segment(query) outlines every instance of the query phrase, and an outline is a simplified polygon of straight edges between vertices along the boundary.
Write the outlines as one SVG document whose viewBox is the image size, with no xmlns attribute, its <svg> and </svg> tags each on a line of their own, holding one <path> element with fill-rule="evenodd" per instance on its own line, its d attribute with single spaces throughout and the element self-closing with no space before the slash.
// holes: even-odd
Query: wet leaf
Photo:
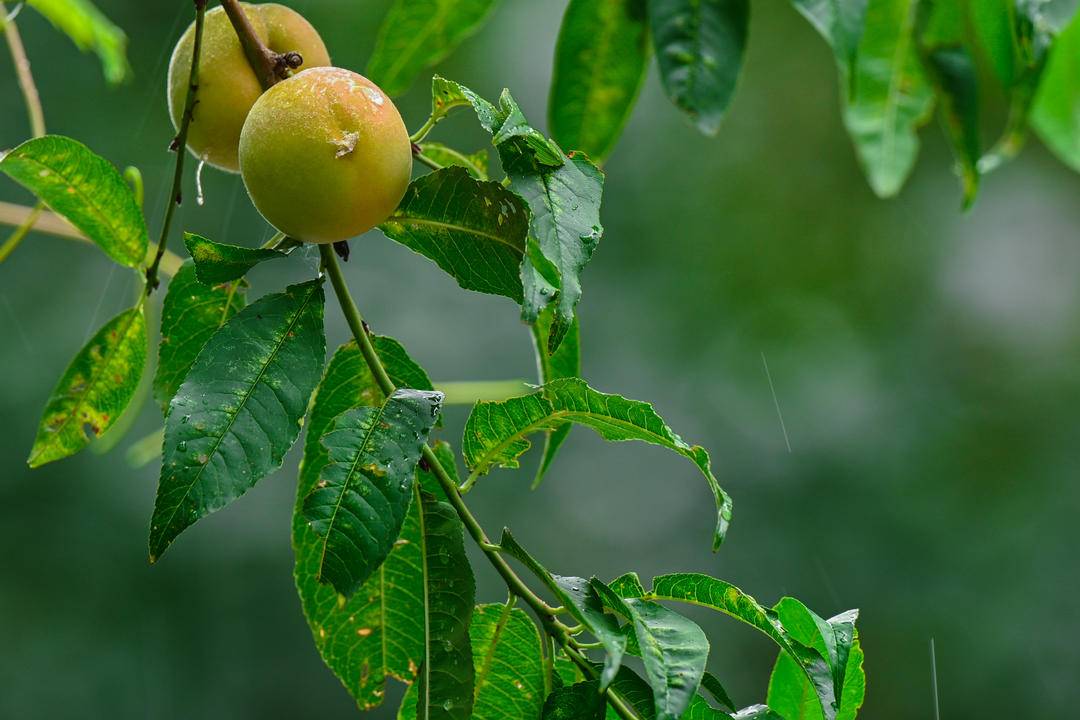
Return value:
<svg viewBox="0 0 1080 720">
<path fill-rule="evenodd" d="M 541 384 L 558 379 L 581 376 L 580 325 L 576 318 L 556 351 L 549 354 L 548 350 L 553 319 L 553 309 L 548 309 L 540 314 L 537 319 L 531 326 Z M 560 447 L 569 434 L 573 423 L 564 423 L 555 429 L 546 431 L 542 458 L 532 485 L 534 489 L 538 487 L 553 461 Z"/>
<path fill-rule="evenodd" d="M 488 174 L 489 158 L 487 150 L 482 149 L 470 154 L 466 154 L 448 146 L 437 142 L 425 142 L 420 144 L 421 150 L 424 155 L 439 164 L 445 166 L 461 166 L 476 180 L 485 181 L 489 179 Z"/>
</svg>

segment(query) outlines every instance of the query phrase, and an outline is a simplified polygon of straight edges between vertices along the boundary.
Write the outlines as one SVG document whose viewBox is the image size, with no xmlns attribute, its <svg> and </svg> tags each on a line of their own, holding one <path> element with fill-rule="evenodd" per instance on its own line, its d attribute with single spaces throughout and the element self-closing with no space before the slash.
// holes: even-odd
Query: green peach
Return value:
<svg viewBox="0 0 1080 720">
<path fill-rule="evenodd" d="M 247 114 L 263 90 L 256 75 L 249 65 L 239 39 L 222 7 L 216 7 L 206 12 L 200 57 L 197 105 L 188 131 L 187 146 L 195 156 L 218 168 L 233 172 L 239 171 L 238 147 L 241 130 Z M 257 35 L 272 50 L 279 53 L 295 51 L 301 55 L 304 68 L 330 65 L 330 58 L 317 31 L 299 14 L 287 7 L 276 4 L 241 4 Z M 185 103 L 194 41 L 194 23 L 182 36 L 173 51 L 168 72 L 168 104 L 174 127 L 179 128 Z"/>
<path fill-rule="evenodd" d="M 247 117 L 240 138 L 240 166 L 243 180 L 255 206 L 270 224 L 291 237 L 308 242 L 327 243 L 355 237 L 385 220 L 396 208 L 409 184 L 412 166 L 411 140 L 399 113 L 389 97 L 363 76 L 342 68 L 324 67 L 307 69 L 271 87 L 258 99 Z"/>
</svg>

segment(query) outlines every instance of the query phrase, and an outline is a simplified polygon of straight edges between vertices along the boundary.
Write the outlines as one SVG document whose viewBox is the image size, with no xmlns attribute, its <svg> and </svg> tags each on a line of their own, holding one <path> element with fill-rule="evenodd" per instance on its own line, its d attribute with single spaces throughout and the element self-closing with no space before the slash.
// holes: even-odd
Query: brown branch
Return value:
<svg viewBox="0 0 1080 720">
<path fill-rule="evenodd" d="M 304 61 L 298 52 L 277 53 L 266 46 L 255 30 L 249 19 L 237 0 L 222 0 L 221 4 L 236 32 L 248 61 L 264 90 L 287 77 L 290 70 L 300 67 Z"/>
</svg>

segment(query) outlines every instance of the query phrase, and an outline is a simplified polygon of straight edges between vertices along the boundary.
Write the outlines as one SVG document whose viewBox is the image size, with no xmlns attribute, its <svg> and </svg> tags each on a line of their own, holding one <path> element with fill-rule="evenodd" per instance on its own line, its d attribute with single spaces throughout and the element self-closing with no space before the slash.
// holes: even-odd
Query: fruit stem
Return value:
<svg viewBox="0 0 1080 720">
<path fill-rule="evenodd" d="M 238 0 L 221 0 L 221 4 L 236 32 L 248 61 L 264 90 L 287 77 L 290 71 L 300 67 L 304 60 L 299 53 L 294 51 L 279 54 L 268 48 L 258 35 Z"/>
</svg>

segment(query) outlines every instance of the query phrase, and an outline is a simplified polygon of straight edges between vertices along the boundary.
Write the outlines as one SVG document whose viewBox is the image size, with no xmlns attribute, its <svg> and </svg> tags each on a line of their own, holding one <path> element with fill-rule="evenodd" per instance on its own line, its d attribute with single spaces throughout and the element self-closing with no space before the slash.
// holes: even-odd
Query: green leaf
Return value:
<svg viewBox="0 0 1080 720">
<path fill-rule="evenodd" d="M 331 584 L 340 594 L 351 595 L 386 558 L 399 536 L 406 512 L 412 500 L 412 485 L 421 450 L 438 414 L 442 398 L 441 393 L 400 389 L 378 407 L 358 407 L 339 414 L 322 440 L 328 451 L 329 462 L 323 469 L 315 488 L 304 501 L 303 512 L 321 540 L 318 580 Z"/>
<path fill-rule="evenodd" d="M 364 74 L 390 95 L 402 94 L 424 69 L 443 60 L 465 39 L 479 29 L 497 4 L 497 0 L 395 0 L 380 27 L 375 46 Z"/>
<path fill-rule="evenodd" d="M 263 261 L 288 256 L 283 251 L 267 248 L 254 248 L 218 243 L 193 233 L 185 233 L 184 242 L 194 263 L 198 280 L 207 285 L 216 285 L 240 279 L 253 267 Z"/>
<path fill-rule="evenodd" d="M 60 135 L 48 135 L 29 140 L 14 148 L 0 159 L 0 169 L 33 193 L 53 210 L 68 220 L 116 262 L 134 268 L 142 264 L 146 257 L 148 245 L 146 225 L 141 211 L 130 188 L 117 168 L 78 141 Z"/>
<path fill-rule="evenodd" d="M 33 7 L 73 41 L 80 50 L 95 52 L 101 61 L 105 78 L 109 83 L 116 84 L 129 78 L 131 70 L 126 56 L 127 38 L 123 31 L 115 25 L 88 0 L 28 0 L 28 4 Z"/>
<path fill-rule="evenodd" d="M 550 308 L 538 316 L 537 320 L 531 326 L 539 374 L 539 379 L 541 384 L 557 379 L 581 376 L 580 330 L 579 322 L 576 318 L 562 342 L 553 354 L 547 352 L 554 315 Z M 560 447 L 569 434 L 573 423 L 564 423 L 554 430 L 545 431 L 545 439 L 542 457 L 532 484 L 533 489 L 537 488 L 551 465 Z"/>
<path fill-rule="evenodd" d="M 553 575 L 513 539 L 508 529 L 504 529 L 500 542 L 501 548 L 524 565 L 549 588 L 558 600 L 580 624 L 602 644 L 606 654 L 600 681 L 601 688 L 605 688 L 611 683 L 619 669 L 627 642 L 627 635 L 612 616 L 605 613 L 600 598 L 586 579 Z"/>
<path fill-rule="evenodd" d="M 701 688 L 709 693 L 716 701 L 733 710 L 735 709 L 735 705 L 722 684 L 716 676 L 711 673 L 706 671 L 702 677 Z"/>
<path fill-rule="evenodd" d="M 529 224 L 528 212 L 518 197 L 497 182 L 485 182 L 474 179 L 462 167 L 448 167 L 425 175 L 412 182 L 397 209 L 379 228 L 389 237 L 432 260 L 455 279 L 463 289 L 506 296 L 520 303 L 523 296 L 519 267 L 523 257 Z"/>
<path fill-rule="evenodd" d="M 768 692 L 768 704 L 785 720 L 823 720 L 822 712 L 809 681 L 796 662 L 788 654 L 780 653 L 771 674 Z M 863 653 L 859 644 L 857 633 L 854 633 L 844 669 L 843 687 L 837 720 L 854 720 L 863 702 L 865 694 L 865 676 L 863 668 Z"/>
<path fill-rule="evenodd" d="M 463 153 L 443 144 L 435 142 L 425 142 L 420 144 L 421 151 L 427 157 L 439 164 L 446 166 L 457 166 L 464 167 L 471 177 L 477 180 L 485 181 L 489 179 L 488 172 L 489 158 L 487 150 L 482 149 L 470 154 Z"/>
<path fill-rule="evenodd" d="M 859 42 L 863 32 L 867 4 L 868 0 L 792 0 L 793 5 L 814 27 L 822 36 L 833 51 L 841 79 L 841 87 L 845 97 L 848 93 L 856 59 Z"/>
<path fill-rule="evenodd" d="M 919 150 L 918 129 L 930 119 L 933 107 L 933 92 L 922 66 L 914 36 L 918 0 L 869 0 L 865 18 L 865 28 L 858 47 L 852 95 L 845 111 L 845 122 L 873 191 L 881 198 L 897 195 L 913 167 Z"/>
<path fill-rule="evenodd" d="M 750 7 L 749 0 L 649 0 L 648 5 L 650 24 L 663 86 L 669 99 L 688 116 L 703 133 L 714 135 L 732 98 L 741 68 L 747 39 Z"/>
<path fill-rule="evenodd" d="M 420 505 L 421 534 L 424 550 L 425 606 L 425 652 L 417 683 L 417 719 L 439 718 L 468 720 L 473 715 L 475 678 L 470 633 L 475 597 L 475 584 L 464 548 L 463 526 L 452 506 L 426 493 L 421 493 L 418 501 Z"/>
<path fill-rule="evenodd" d="M 563 147 L 583 151 L 599 164 L 609 155 L 631 113 L 647 72 L 650 49 L 645 0 L 571 0 L 563 17 L 555 53 L 555 63 L 548 108 L 549 124 L 553 136 Z"/>
<path fill-rule="evenodd" d="M 147 344 L 145 317 L 141 303 L 134 308 L 124 311 L 104 325 L 76 355 L 52 392 L 43 413 L 28 460 L 29 466 L 33 468 L 70 456 L 87 446 L 93 438 L 102 436 L 113 424 L 129 404 L 139 383 L 146 362 Z"/>
<path fill-rule="evenodd" d="M 540 636 L 535 625 L 523 610 L 505 605 L 477 605 L 470 630 L 476 676 L 473 720 L 533 720 L 539 716 L 544 702 L 544 683 Z"/>
<path fill-rule="evenodd" d="M 981 146 L 979 118 L 978 80 L 975 62 L 967 46 L 966 16 L 961 6 L 950 0 L 932 0 L 927 25 L 922 37 L 926 62 L 942 112 L 943 125 L 955 158 L 963 192 L 963 208 L 968 209 L 974 201 L 979 187 L 978 163 L 981 155 Z"/>
<path fill-rule="evenodd" d="M 400 537 L 384 563 L 356 593 L 346 598 L 318 580 L 321 541 L 303 514 L 303 502 L 316 485 L 330 457 L 320 441 L 336 416 L 354 407 L 382 405 L 384 398 L 354 341 L 340 347 L 329 362 L 313 399 L 308 421 L 292 526 L 292 539 L 296 562 L 294 574 L 298 593 L 318 651 L 329 668 L 337 676 L 362 709 L 381 705 L 387 676 L 412 683 L 423 660 L 425 631 L 424 586 L 424 559 L 419 502 L 414 501 L 405 517 Z M 421 368 L 409 358 L 402 346 L 390 337 L 372 336 L 374 347 L 395 385 L 431 391 L 431 383 Z M 442 461 L 448 450 L 444 444 L 435 448 Z M 452 456 L 446 465 L 453 466 Z"/>
<path fill-rule="evenodd" d="M 600 693 L 599 683 L 594 680 L 577 683 L 554 690 L 545 701 L 541 716 L 542 720 L 599 720 L 605 717 L 605 699 Z"/>
<path fill-rule="evenodd" d="M 643 441 L 670 449 L 691 460 L 703 475 L 714 495 L 718 512 L 718 519 L 713 545 L 716 550 L 722 542 L 731 518 L 732 504 L 712 473 L 708 452 L 699 446 L 690 446 L 671 430 L 647 403 L 596 391 L 576 377 L 548 382 L 535 393 L 498 402 L 478 402 L 469 417 L 464 431 L 462 448 L 466 463 L 474 475 L 485 474 L 495 467 L 518 467 L 518 459 L 530 446 L 529 435 L 539 431 L 551 431 L 566 423 L 573 423 L 590 427 L 607 441 Z"/>
<path fill-rule="evenodd" d="M 187 261 L 170 281 L 162 306 L 161 335 L 154 385 L 154 395 L 162 407 L 163 412 L 167 412 L 169 402 L 176 393 L 199 353 L 211 336 L 245 305 L 244 288 L 240 282 L 210 287 L 198 282 L 193 262 Z"/>
<path fill-rule="evenodd" d="M 1016 0 L 983 0 L 969 4 L 973 31 L 988 59 L 991 67 L 999 80 L 1006 87 L 1012 86 L 1022 71 L 1018 66 L 1023 64 L 1017 30 L 1018 10 Z"/>
<path fill-rule="evenodd" d="M 1039 83 L 1030 117 L 1031 126 L 1044 144 L 1064 163 L 1075 170 L 1080 171 L 1080 114 L 1075 110 L 1080 103 L 1080 84 L 1075 79 L 1080 76 L 1080 15 L 1077 15 L 1054 41 Z"/>
<path fill-rule="evenodd" d="M 655 716 L 655 708 L 652 690 L 647 682 L 625 665 L 620 667 L 616 676 L 609 688 L 618 694 L 638 715 L 643 720 L 652 720 Z M 606 712 L 606 720 L 620 720 L 620 717 L 614 709 L 609 706 Z"/>
<path fill-rule="evenodd" d="M 151 562 L 156 561 L 177 536 L 190 525 L 242 495 L 258 481 L 277 468 L 298 435 L 310 395 L 317 384 L 324 360 L 323 293 L 320 280 L 287 287 L 286 292 L 265 296 L 235 315 L 207 342 L 172 401 L 166 418 L 162 468 L 151 526 L 149 546 Z"/>
</svg>

